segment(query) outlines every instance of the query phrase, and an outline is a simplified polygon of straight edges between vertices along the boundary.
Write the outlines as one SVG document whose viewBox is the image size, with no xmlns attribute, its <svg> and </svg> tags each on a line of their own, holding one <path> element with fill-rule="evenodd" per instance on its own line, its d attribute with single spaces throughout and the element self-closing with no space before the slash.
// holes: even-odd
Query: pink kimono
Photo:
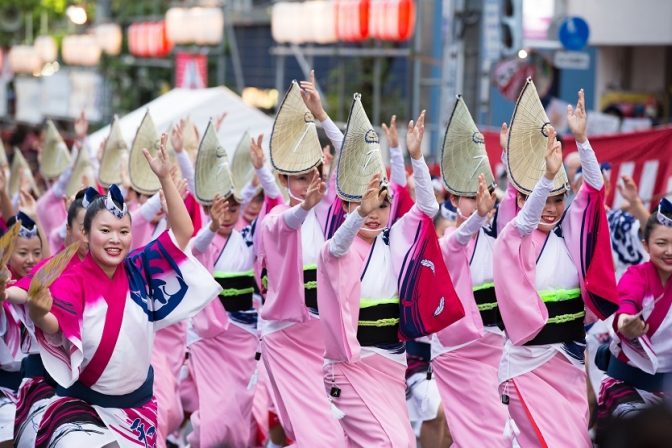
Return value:
<svg viewBox="0 0 672 448">
<path fill-rule="evenodd" d="M 495 244 L 495 259 L 494 280 L 497 299 L 508 337 L 499 371 L 500 391 L 515 425 L 508 428 L 518 433 L 517 439 L 521 447 L 544 446 L 589 446 L 586 388 L 586 376 L 583 364 L 585 307 L 602 320 L 615 311 L 616 292 L 609 236 L 604 205 L 604 193 L 599 166 L 587 142 L 579 146 L 586 180 L 557 227 L 547 235 L 536 229 L 537 224 L 532 222 L 533 230 L 524 235 L 518 221 L 525 209 L 505 228 Z M 537 195 L 538 191 L 550 191 L 551 182 L 542 177 L 527 203 L 536 201 L 541 208 L 547 194 Z M 599 190 L 592 186 L 588 178 L 589 170 L 595 171 L 593 184 L 602 186 Z"/>
<path fill-rule="evenodd" d="M 486 218 L 480 218 L 475 211 L 458 229 L 449 229 L 440 240 L 445 262 L 465 311 L 465 317 L 449 327 L 434 335 L 432 346 L 432 368 L 436 378 L 451 436 L 456 447 L 468 447 L 481 445 L 496 447 L 511 447 L 511 441 L 504 436 L 502 429 L 507 419 L 507 413 L 498 393 L 498 369 L 505 340 L 503 331 L 498 327 L 501 323 L 492 281 L 493 259 L 493 248 L 497 234 L 513 218 L 516 199 L 516 191 L 510 186 L 490 226 L 483 227 Z"/>
<path fill-rule="evenodd" d="M 114 441 L 121 447 L 155 447 L 157 442 L 157 407 L 153 392 L 153 370 L 150 364 L 154 331 L 198 313 L 221 289 L 203 267 L 176 245 L 170 232 L 165 232 L 144 248 L 131 254 L 116 270 L 111 280 L 89 255 L 80 264 L 60 277 L 51 287 L 54 304 L 52 312 L 59 321 L 60 331 L 54 335 L 46 335 L 37 330 L 40 351 L 46 370 L 58 384 L 57 394 L 48 403 L 37 434 L 36 447 L 103 446 Z"/>
</svg>

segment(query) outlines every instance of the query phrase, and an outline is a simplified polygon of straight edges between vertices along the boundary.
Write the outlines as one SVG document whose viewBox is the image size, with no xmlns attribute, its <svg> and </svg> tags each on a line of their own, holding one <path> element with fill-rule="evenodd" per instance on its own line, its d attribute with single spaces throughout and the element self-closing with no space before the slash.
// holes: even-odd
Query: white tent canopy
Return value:
<svg viewBox="0 0 672 448">
<path fill-rule="evenodd" d="M 148 108 L 158 132 L 166 132 L 171 125 L 188 116 L 198 128 L 201 137 L 209 120 L 214 119 L 224 111 L 228 114 L 221 127 L 218 136 L 221 144 L 231 156 L 243 134 L 247 130 L 254 138 L 260 133 L 264 133 L 264 146 L 267 150 L 273 123 L 273 118 L 269 117 L 257 109 L 244 103 L 240 97 L 226 87 L 217 87 L 204 89 L 174 89 L 159 97 L 142 107 L 120 118 L 121 132 L 130 149 L 132 141 L 146 111 Z M 102 141 L 109 135 L 110 129 L 108 125 L 89 135 L 88 142 L 94 157 Z"/>
</svg>

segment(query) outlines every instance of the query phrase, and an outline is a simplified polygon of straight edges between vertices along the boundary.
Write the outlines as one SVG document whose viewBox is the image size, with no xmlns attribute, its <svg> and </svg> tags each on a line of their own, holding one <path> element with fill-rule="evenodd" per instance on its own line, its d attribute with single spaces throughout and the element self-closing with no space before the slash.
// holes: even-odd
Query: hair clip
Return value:
<svg viewBox="0 0 672 448">
<path fill-rule="evenodd" d="M 119 219 L 123 218 L 127 212 L 127 205 L 124 201 L 123 195 L 121 193 L 120 189 L 114 184 L 109 187 L 107 196 L 105 198 L 105 208 L 116 217 Z M 121 209 L 115 202 L 122 204 Z"/>
</svg>

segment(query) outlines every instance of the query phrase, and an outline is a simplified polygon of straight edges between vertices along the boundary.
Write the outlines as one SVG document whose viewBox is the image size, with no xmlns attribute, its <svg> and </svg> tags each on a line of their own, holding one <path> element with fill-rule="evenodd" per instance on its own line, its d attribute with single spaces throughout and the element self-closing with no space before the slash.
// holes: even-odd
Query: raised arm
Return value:
<svg viewBox="0 0 672 448">
<path fill-rule="evenodd" d="M 321 124 L 327 136 L 330 140 L 335 148 L 336 154 L 340 153 L 344 137 L 340 130 L 329 117 L 322 105 L 321 98 L 316 86 L 314 70 L 312 69 L 308 80 L 300 82 L 301 92 L 304 102 L 309 110 L 313 115 Z"/>
<path fill-rule="evenodd" d="M 401 186 L 406 186 L 407 182 L 404 159 L 402 151 L 399 144 L 398 133 L 396 123 L 396 115 L 392 115 L 389 126 L 385 123 L 382 123 L 382 127 L 385 133 L 389 148 L 390 162 L 390 180 L 391 182 Z"/>
<path fill-rule="evenodd" d="M 479 177 L 479 189 L 477 193 L 476 202 L 477 208 L 448 238 L 454 237 L 460 245 L 465 246 L 469 243 L 470 239 L 476 234 L 485 223 L 488 215 L 495 205 L 496 199 L 494 192 L 490 193 L 486 184 L 485 177 L 482 173 Z"/>
<path fill-rule="evenodd" d="M 263 134 L 258 135 L 256 142 L 254 138 L 251 139 L 250 156 L 258 179 L 266 196 L 272 198 L 276 198 L 280 196 L 281 192 L 270 170 L 265 163 L 265 157 L 262 146 L 263 138 Z"/>
<path fill-rule="evenodd" d="M 153 158 L 145 147 L 143 150 L 145 157 L 155 175 L 159 178 L 165 199 L 168 208 L 167 215 L 168 224 L 174 235 L 178 246 L 184 251 L 193 233 L 194 228 L 189 214 L 182 198 L 170 174 L 170 165 L 166 150 L 167 135 L 165 133 L 161 135 L 160 147 L 155 156 Z"/>
<path fill-rule="evenodd" d="M 576 141 L 581 163 L 584 178 L 587 183 L 597 190 L 600 190 L 604 185 L 604 181 L 600 167 L 594 152 L 588 140 L 586 135 L 587 115 L 585 109 L 585 104 L 584 91 L 582 88 L 578 93 L 578 101 L 575 109 L 570 105 L 567 106 L 567 114 L 568 124 Z"/>
<path fill-rule="evenodd" d="M 424 127 L 425 111 L 423 110 L 415 124 L 412 119 L 409 123 L 406 138 L 407 146 L 410 157 L 413 170 L 413 176 L 415 184 L 415 193 L 416 205 L 423 213 L 432 218 L 439 212 L 439 205 L 434 194 L 431 178 L 428 167 L 425 162 L 422 152 L 421 145 L 424 134 Z"/>
<path fill-rule="evenodd" d="M 182 135 L 184 122 L 182 121 L 173 127 L 171 134 L 171 143 L 176 155 L 176 159 L 183 177 L 187 180 L 187 184 L 190 192 L 195 193 L 194 174 L 194 168 L 188 154 L 184 151 L 183 144 L 183 139 Z"/>
</svg>

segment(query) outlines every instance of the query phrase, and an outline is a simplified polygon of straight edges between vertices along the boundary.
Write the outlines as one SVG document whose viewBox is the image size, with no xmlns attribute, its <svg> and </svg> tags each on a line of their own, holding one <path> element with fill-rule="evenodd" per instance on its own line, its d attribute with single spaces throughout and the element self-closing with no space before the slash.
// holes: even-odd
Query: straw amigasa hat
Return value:
<svg viewBox="0 0 672 448">
<path fill-rule="evenodd" d="M 223 197 L 227 197 L 232 194 L 239 200 L 232 179 L 227 153 L 218 140 L 212 120 L 208 124 L 199 147 L 195 167 L 195 195 L 197 200 L 204 206 L 210 206 L 213 202 L 216 195 L 218 194 Z"/>
<path fill-rule="evenodd" d="M 445 186 L 450 193 L 459 196 L 476 196 L 479 184 L 479 175 L 483 174 L 489 188 L 494 189 L 495 183 L 484 143 L 484 138 L 476 126 L 461 95 L 457 95 L 454 107 L 450 116 L 444 137 L 441 160 L 441 173 Z"/>
<path fill-rule="evenodd" d="M 297 175 L 307 173 L 322 162 L 322 152 L 313 115 L 309 111 L 305 105 L 300 93 L 300 87 L 296 81 L 292 81 L 291 85 L 284 98 L 276 115 L 270 139 L 270 157 L 273 168 L 282 174 L 291 175 Z"/>
<path fill-rule="evenodd" d="M 0 167 L 9 167 L 6 151 L 4 144 L 0 138 Z"/>
<path fill-rule="evenodd" d="M 343 144 L 338 162 L 336 180 L 337 194 L 343 201 L 360 201 L 373 175 L 377 173 L 381 174 L 381 186 L 387 184 L 386 172 L 380 149 L 379 137 L 372 126 L 361 103 L 361 94 L 355 93 L 347 123 Z"/>
<path fill-rule="evenodd" d="M 51 120 L 47 120 L 47 130 L 46 137 L 40 160 L 40 171 L 45 178 L 51 179 L 59 177 L 71 164 L 71 156 L 65 143 Z"/>
<path fill-rule="evenodd" d="M 151 195 L 155 194 L 160 188 L 160 183 L 158 179 L 151 169 L 142 151 L 143 148 L 147 148 L 151 155 L 155 156 L 159 146 L 159 136 L 148 109 L 138 129 L 130 150 L 129 159 L 129 175 L 132 186 L 135 190 L 142 194 Z"/>
<path fill-rule="evenodd" d="M 183 149 L 189 156 L 193 164 L 196 159 L 199 146 L 199 142 L 197 129 L 190 117 L 187 117 L 184 123 L 182 134 L 183 142 Z"/>
<path fill-rule="evenodd" d="M 12 197 L 18 193 L 20 187 L 21 175 L 26 176 L 28 182 L 33 192 L 39 196 L 40 194 L 30 168 L 27 162 L 19 149 L 15 146 L 14 151 L 14 155 L 10 171 L 10 176 L 8 190 L 10 197 Z"/>
<path fill-rule="evenodd" d="M 255 174 L 255 170 L 253 166 L 250 154 L 251 144 L 251 135 L 246 131 L 243 135 L 235 150 L 232 158 L 231 167 L 232 182 L 237 189 L 239 194 L 246 185 L 251 182 Z M 258 186 L 255 192 L 255 196 L 261 192 L 262 187 Z"/>
<path fill-rule="evenodd" d="M 121 168 L 121 164 L 125 155 L 127 156 L 128 147 L 122 135 L 118 117 L 115 116 L 111 125 L 109 134 L 104 147 L 103 152 L 102 159 L 100 163 L 99 180 L 102 185 L 107 188 L 113 184 L 122 184 Z"/>
<path fill-rule="evenodd" d="M 507 146 L 507 167 L 509 178 L 517 190 L 524 194 L 529 195 L 538 181 L 545 174 L 545 157 L 547 142 L 548 129 L 551 125 L 539 98 L 536 88 L 531 78 L 528 78 L 518 98 L 509 127 Z M 562 167 L 555 178 L 553 187 L 550 195 L 562 194 L 569 189 L 568 180 L 564 167 Z"/>
<path fill-rule="evenodd" d="M 90 186 L 95 188 L 95 172 L 87 150 L 83 147 L 81 147 L 75 160 L 71 176 L 66 187 L 66 197 L 73 197 L 79 190 Z"/>
</svg>

